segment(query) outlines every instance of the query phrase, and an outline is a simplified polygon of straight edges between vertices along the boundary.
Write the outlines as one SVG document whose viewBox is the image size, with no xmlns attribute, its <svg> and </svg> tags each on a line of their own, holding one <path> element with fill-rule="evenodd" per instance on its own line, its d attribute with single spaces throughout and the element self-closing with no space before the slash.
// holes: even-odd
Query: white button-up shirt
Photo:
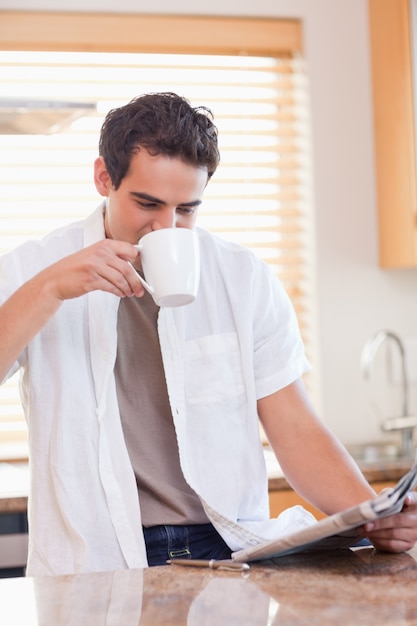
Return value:
<svg viewBox="0 0 417 626">
<path fill-rule="evenodd" d="M 234 551 L 279 534 L 279 520 L 269 520 L 267 477 L 258 425 L 257 400 L 290 384 L 308 369 L 293 309 L 282 287 L 265 264 L 246 249 L 223 241 L 198 228 L 201 250 L 201 280 L 197 301 L 184 307 L 160 309 L 158 329 L 170 403 L 178 440 L 181 465 L 186 480 L 199 495 L 210 519 Z M 30 576 L 140 567 L 147 565 L 137 488 L 122 432 L 113 371 L 116 356 L 118 298 L 108 293 L 96 291 L 64 303 L 18 358 L 8 375 L 22 369 L 22 400 L 29 429 L 29 451 L 31 483 L 29 502 L 29 555 L 27 572 Z M 1 303 L 33 275 L 60 258 L 104 238 L 102 206 L 88 218 L 55 231 L 40 241 L 28 242 L 0 259 L 0 299 Z"/>
</svg>

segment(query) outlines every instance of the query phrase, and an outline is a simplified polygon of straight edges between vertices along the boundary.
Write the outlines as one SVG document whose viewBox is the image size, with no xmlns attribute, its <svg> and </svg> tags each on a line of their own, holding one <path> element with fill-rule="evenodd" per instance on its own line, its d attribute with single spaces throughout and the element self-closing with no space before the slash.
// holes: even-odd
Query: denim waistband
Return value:
<svg viewBox="0 0 417 626">
<path fill-rule="evenodd" d="M 164 565 L 168 559 L 177 558 L 210 559 L 220 559 L 230 558 L 231 554 L 230 549 L 216 530 L 213 525 L 209 524 L 175 525 L 160 525 L 143 528 L 149 565 Z"/>
</svg>

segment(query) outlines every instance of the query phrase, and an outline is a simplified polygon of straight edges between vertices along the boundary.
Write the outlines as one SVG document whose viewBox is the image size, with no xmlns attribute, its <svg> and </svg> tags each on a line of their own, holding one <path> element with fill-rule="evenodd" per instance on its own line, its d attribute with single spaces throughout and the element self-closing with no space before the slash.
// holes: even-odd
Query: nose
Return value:
<svg viewBox="0 0 417 626">
<path fill-rule="evenodd" d="M 167 207 L 159 212 L 157 218 L 153 220 L 151 226 L 153 231 L 165 228 L 172 228 L 176 227 L 177 215 L 176 211 L 176 207 L 174 208 L 169 208 Z"/>
</svg>

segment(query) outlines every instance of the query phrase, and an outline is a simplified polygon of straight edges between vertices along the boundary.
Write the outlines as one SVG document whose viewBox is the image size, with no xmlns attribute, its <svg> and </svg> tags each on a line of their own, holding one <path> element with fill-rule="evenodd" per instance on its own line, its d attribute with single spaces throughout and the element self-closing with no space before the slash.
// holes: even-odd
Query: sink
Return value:
<svg viewBox="0 0 417 626">
<path fill-rule="evenodd" d="M 363 463 L 373 463 L 399 461 L 411 461 L 414 457 L 414 451 L 410 454 L 404 454 L 397 442 L 387 442 L 370 442 L 362 444 L 358 444 L 347 446 L 347 449 L 355 461 Z"/>
</svg>

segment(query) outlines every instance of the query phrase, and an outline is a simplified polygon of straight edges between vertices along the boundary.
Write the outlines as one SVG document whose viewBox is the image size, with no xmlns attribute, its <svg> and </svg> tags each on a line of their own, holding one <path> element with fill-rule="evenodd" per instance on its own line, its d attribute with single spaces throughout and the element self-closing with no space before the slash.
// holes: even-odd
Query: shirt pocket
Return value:
<svg viewBox="0 0 417 626">
<path fill-rule="evenodd" d="M 216 335 L 204 336 L 186 343 L 185 374 L 185 388 L 187 401 L 190 405 L 203 404 L 234 404 L 245 394 L 245 389 L 242 371 L 242 365 L 237 333 L 224 333 Z"/>
</svg>

